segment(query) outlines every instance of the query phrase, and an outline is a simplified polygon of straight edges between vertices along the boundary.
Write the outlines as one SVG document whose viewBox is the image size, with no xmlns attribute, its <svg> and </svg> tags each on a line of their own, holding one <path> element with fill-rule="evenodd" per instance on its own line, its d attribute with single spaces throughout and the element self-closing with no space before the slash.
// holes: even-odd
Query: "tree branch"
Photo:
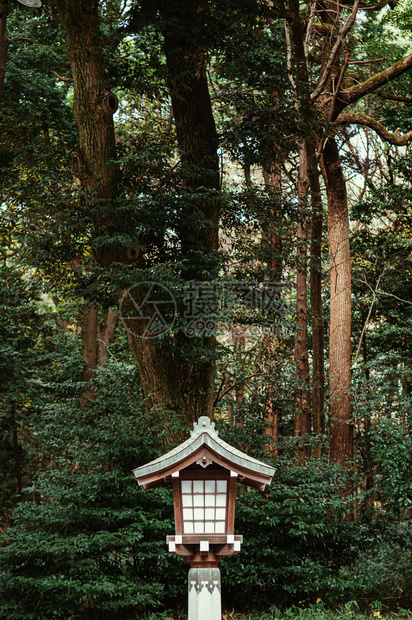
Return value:
<svg viewBox="0 0 412 620">
<path fill-rule="evenodd" d="M 405 97 L 383 93 L 379 91 L 376 94 L 381 98 L 393 101 L 401 102 L 409 104 L 412 104 L 412 97 Z"/>
<path fill-rule="evenodd" d="M 364 11 L 374 11 L 379 10 L 383 8 L 388 5 L 389 5 L 391 9 L 395 8 L 398 2 L 398 0 L 382 0 L 376 4 L 372 5 L 368 5 L 368 4 L 364 2 L 360 2 L 359 5 L 359 9 L 363 10 Z M 343 6 L 347 6 L 347 2 L 343 2 Z"/>
<path fill-rule="evenodd" d="M 310 15 L 306 30 L 306 32 L 304 42 L 304 52 L 306 60 L 307 60 L 309 53 L 309 47 L 311 35 L 312 28 L 315 16 L 317 3 L 313 0 L 310 10 Z"/>
<path fill-rule="evenodd" d="M 336 87 L 336 90 L 334 95 L 332 101 L 329 118 L 333 119 L 334 115 L 334 111 L 336 106 L 336 101 L 340 92 L 343 80 L 348 67 L 350 54 L 347 54 L 345 58 L 344 64 L 341 70 Z"/>
<path fill-rule="evenodd" d="M 293 75 L 292 70 L 292 47 L 291 43 L 289 27 L 287 22 L 285 19 L 284 21 L 285 37 L 286 41 L 287 61 L 288 76 L 296 96 L 296 86 Z M 296 100 L 295 103 L 296 105 Z"/>
<path fill-rule="evenodd" d="M 381 62 L 388 60 L 390 60 L 390 57 L 382 57 L 382 58 L 366 60 L 360 61 L 361 60 L 355 61 L 357 60 L 351 61 L 350 60 L 349 65 L 364 65 L 373 64 Z"/>
<path fill-rule="evenodd" d="M 344 126 L 352 124 L 368 127 L 373 130 L 385 141 L 396 146 L 405 146 L 412 138 L 412 130 L 403 135 L 399 136 L 396 131 L 392 133 L 387 130 L 379 121 L 360 113 L 354 113 L 352 114 L 340 114 L 335 124 L 338 126 Z"/>
<path fill-rule="evenodd" d="M 60 81 L 67 82 L 73 82 L 73 79 L 71 78 L 64 77 L 60 76 L 57 72 L 52 70 L 51 73 L 55 75 Z"/>
<path fill-rule="evenodd" d="M 240 380 L 236 380 L 227 388 L 222 392 L 220 396 L 216 396 L 214 400 L 213 407 L 215 407 L 218 402 L 228 393 L 237 386 L 243 383 L 247 380 L 254 377 L 259 376 L 261 376 L 261 373 L 257 373 L 250 375 L 243 378 L 240 378 Z"/>
<path fill-rule="evenodd" d="M 221 383 L 217 392 L 216 396 L 214 400 L 214 404 L 218 402 L 219 400 L 220 393 L 226 380 L 226 374 L 227 376 L 226 370 L 227 364 L 228 366 L 228 360 L 224 365 L 222 369 L 222 376 Z"/>
<path fill-rule="evenodd" d="M 359 0 L 355 0 L 351 14 L 337 38 L 335 44 L 332 49 L 323 74 L 315 90 L 310 97 L 312 101 L 316 100 L 321 93 L 329 77 L 330 71 L 336 60 L 341 45 L 346 36 L 353 26 L 355 22 L 356 17 L 359 6 Z"/>
<path fill-rule="evenodd" d="M 377 294 L 381 280 L 385 272 L 389 266 L 386 266 L 383 270 L 378 279 L 374 290 L 371 289 L 373 294 L 371 303 L 370 304 L 368 314 L 363 327 L 358 344 L 357 350 L 355 356 L 353 363 L 353 368 L 356 364 L 359 356 L 361 346 L 363 339 L 372 311 L 374 304 L 376 300 Z M 368 284 L 365 279 L 365 283 L 371 288 Z"/>
<path fill-rule="evenodd" d="M 411 53 L 381 72 L 369 78 L 360 84 L 354 86 L 349 89 L 341 91 L 338 102 L 341 111 L 350 104 L 354 103 L 366 95 L 374 92 L 386 84 L 391 82 L 412 67 L 412 53 Z"/>
<path fill-rule="evenodd" d="M 20 40 L 28 42 L 31 45 L 33 45 L 33 41 L 30 39 L 26 37 L 24 37 L 16 36 L 9 40 L 11 41 Z"/>
</svg>

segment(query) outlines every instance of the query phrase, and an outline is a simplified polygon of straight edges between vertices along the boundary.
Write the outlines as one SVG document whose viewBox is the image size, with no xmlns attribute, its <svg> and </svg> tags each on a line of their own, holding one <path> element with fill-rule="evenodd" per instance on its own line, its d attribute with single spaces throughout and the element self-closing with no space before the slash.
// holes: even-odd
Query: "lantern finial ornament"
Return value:
<svg viewBox="0 0 412 620">
<path fill-rule="evenodd" d="M 211 433 L 215 434 L 217 437 L 218 433 L 215 429 L 215 423 L 211 421 L 209 417 L 205 416 L 201 416 L 198 420 L 198 422 L 194 422 L 193 425 L 194 430 L 189 434 L 193 435 L 200 430 L 207 430 Z"/>
<path fill-rule="evenodd" d="M 234 534 L 235 499 L 237 482 L 262 490 L 270 483 L 275 472 L 274 468 L 245 454 L 219 438 L 214 423 L 206 416 L 202 416 L 193 426 L 190 438 L 158 459 L 134 470 L 135 477 L 144 490 L 168 483 L 173 484 L 175 523 L 175 535 L 166 536 L 169 551 L 177 555 L 186 556 L 191 565 L 189 573 L 189 611 L 188 620 L 220 620 L 221 615 L 219 563 L 223 555 L 231 555 L 240 552 L 243 536 Z"/>
</svg>

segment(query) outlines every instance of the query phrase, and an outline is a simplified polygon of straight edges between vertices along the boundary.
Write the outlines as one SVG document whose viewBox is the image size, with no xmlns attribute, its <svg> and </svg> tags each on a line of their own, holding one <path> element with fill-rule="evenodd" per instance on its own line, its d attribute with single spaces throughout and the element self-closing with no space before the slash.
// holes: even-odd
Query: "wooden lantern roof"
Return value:
<svg viewBox="0 0 412 620">
<path fill-rule="evenodd" d="M 197 464 L 202 467 L 215 466 L 235 472 L 238 476 L 238 480 L 242 483 L 260 490 L 264 490 L 266 484 L 270 484 L 276 469 L 240 451 L 218 437 L 218 433 L 215 429 L 215 424 L 206 416 L 202 416 L 194 426 L 190 438 L 169 452 L 145 465 L 135 469 L 133 473 L 137 481 L 144 490 L 156 487 L 171 481 L 172 477 L 177 477 L 180 471 L 189 467 L 195 468 Z"/>
</svg>

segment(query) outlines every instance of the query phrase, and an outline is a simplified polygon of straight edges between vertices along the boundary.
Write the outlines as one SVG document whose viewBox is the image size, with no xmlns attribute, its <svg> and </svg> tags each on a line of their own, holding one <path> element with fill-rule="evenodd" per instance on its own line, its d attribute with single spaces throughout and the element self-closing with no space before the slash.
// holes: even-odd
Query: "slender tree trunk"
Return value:
<svg viewBox="0 0 412 620">
<path fill-rule="evenodd" d="M 23 486 L 22 475 L 21 460 L 20 453 L 20 449 L 18 441 L 18 434 L 15 417 L 16 411 L 15 405 L 12 405 L 11 412 L 11 416 L 13 428 L 12 435 L 13 433 L 13 446 L 15 461 L 15 466 L 17 481 L 17 492 L 20 496 Z"/>
<path fill-rule="evenodd" d="M 362 437 L 361 447 L 363 471 L 364 472 L 365 488 L 367 492 L 371 492 L 374 487 L 374 462 L 372 457 L 370 432 L 371 428 L 371 420 L 368 414 L 361 421 L 360 433 Z M 367 389 L 367 393 L 370 394 L 370 372 L 367 366 L 367 335 L 365 330 L 362 345 L 364 369 Z M 373 510 L 374 499 L 372 493 L 367 499 L 368 509 Z M 366 316 L 362 311 L 362 324 L 365 324 L 366 320 Z"/>
<path fill-rule="evenodd" d="M 298 377 L 302 385 L 297 392 L 294 433 L 296 437 L 303 437 L 311 433 L 309 373 L 307 314 L 307 242 L 308 238 L 307 225 L 307 197 L 309 181 L 308 176 L 306 145 L 302 137 L 299 144 L 298 198 L 299 202 L 299 208 L 297 228 L 297 280 L 296 284 L 297 300 L 296 312 L 297 316 L 297 330 L 295 348 L 295 355 Z"/>
<path fill-rule="evenodd" d="M 312 214 L 310 256 L 310 290 L 312 333 L 312 428 L 314 435 L 325 434 L 324 391 L 324 327 L 322 307 L 322 243 L 323 211 L 319 178 L 319 173 L 316 162 L 316 150 L 314 144 L 308 141 L 306 145 L 308 157 L 308 174 L 310 190 Z M 312 453 L 315 458 L 320 458 L 322 450 L 320 445 L 313 448 Z"/>
<path fill-rule="evenodd" d="M 303 437 L 311 433 L 311 404 L 308 350 L 307 309 L 307 243 L 308 239 L 307 212 L 307 196 L 309 188 L 308 165 L 308 156 L 306 140 L 303 136 L 299 138 L 298 200 L 297 245 L 297 278 L 296 285 L 297 303 L 296 307 L 297 321 L 297 330 L 295 348 L 295 357 L 298 378 L 302 384 L 296 395 L 296 403 L 294 433 L 296 437 Z M 299 2 L 295 0 L 290 0 L 289 6 L 291 10 L 290 23 L 295 48 L 296 66 L 296 73 L 293 81 L 295 89 L 295 108 L 302 121 L 307 123 L 306 112 L 310 106 L 309 87 L 309 80 L 305 47 L 306 28 L 305 23 L 301 18 Z M 309 448 L 301 451 L 301 456 L 309 456 Z"/>
<path fill-rule="evenodd" d="M 330 275 L 330 318 L 329 363 L 330 413 L 330 458 L 342 464 L 353 457 L 353 437 L 352 406 L 348 392 L 351 385 L 351 260 L 349 242 L 349 228 L 346 186 L 336 141 L 333 137 L 328 137 L 323 152 L 323 165 L 328 198 L 328 216 Z"/>
<path fill-rule="evenodd" d="M 0 0 L 0 98 L 2 94 L 5 75 L 6 64 L 7 58 L 7 53 L 10 40 L 7 35 L 6 27 L 8 8 L 8 0 Z"/>
<path fill-rule="evenodd" d="M 228 416 L 228 423 L 230 426 L 234 426 L 235 420 L 234 410 L 234 406 L 233 402 L 234 400 L 232 390 L 231 390 L 227 393 L 226 397 Z M 230 385 L 229 374 L 226 370 L 225 372 L 225 381 L 228 386 Z"/>
<path fill-rule="evenodd" d="M 98 313 L 98 308 L 94 303 L 90 308 L 86 309 L 82 317 L 81 329 L 82 347 L 82 354 L 85 361 L 85 365 L 82 374 L 82 381 L 86 383 L 95 377 L 97 362 Z M 86 404 L 87 401 L 95 399 L 95 394 L 93 390 L 86 388 L 83 393 L 83 404 Z"/>
<path fill-rule="evenodd" d="M 113 310 L 109 310 L 107 315 L 106 322 L 103 330 L 98 329 L 98 340 L 97 349 L 98 365 L 102 366 L 106 363 L 107 359 L 107 355 L 106 346 L 114 341 L 115 331 L 117 326 L 118 320 L 118 316 L 117 312 Z"/>
<path fill-rule="evenodd" d="M 278 454 L 277 443 L 277 439 L 279 432 L 280 410 L 274 393 L 273 378 L 274 355 L 278 346 L 278 339 L 276 334 L 269 335 L 264 338 L 264 347 L 267 373 L 270 380 L 265 387 L 264 415 L 265 419 L 265 425 L 264 434 L 272 438 L 271 442 L 267 444 L 267 450 L 270 456 L 274 459 Z M 280 284 L 282 280 L 283 263 L 282 256 L 283 242 L 282 237 L 273 229 L 275 217 L 277 221 L 281 217 L 276 208 L 271 208 L 269 216 L 269 224 L 262 227 L 262 245 L 267 248 L 269 253 L 268 266 L 268 280 L 275 284 Z M 281 188 L 281 182 L 280 167 L 278 163 L 270 170 L 263 170 L 263 176 L 266 188 L 280 194 Z"/>
<path fill-rule="evenodd" d="M 267 274 L 268 280 L 274 283 L 280 283 L 282 279 L 282 272 L 283 264 L 282 255 L 283 243 L 282 238 L 274 228 L 274 222 L 279 220 L 281 217 L 276 207 L 272 207 L 268 215 L 268 220 L 262 226 L 262 247 L 268 251 L 268 272 Z M 273 191 L 278 196 L 281 191 L 281 178 L 279 165 L 274 165 L 273 169 L 267 170 L 263 168 L 263 175 L 265 186 L 268 191 Z"/>
<path fill-rule="evenodd" d="M 278 337 L 276 335 L 265 338 L 262 349 L 265 361 L 265 371 L 271 379 L 270 383 L 266 384 L 265 389 L 264 415 L 265 419 L 265 425 L 264 434 L 272 439 L 266 446 L 267 453 L 273 458 L 277 458 L 278 454 L 277 440 L 279 435 L 280 415 L 280 409 L 277 400 L 276 388 L 273 381 L 275 366 L 276 354 L 279 344 Z"/>
<path fill-rule="evenodd" d="M 244 392 L 244 386 L 243 382 L 238 382 L 240 378 L 245 371 L 244 366 L 244 362 L 243 360 L 239 374 L 235 376 L 234 380 L 236 384 L 234 391 L 234 398 L 236 406 L 235 415 L 236 426 L 240 428 L 243 424 L 243 416 Z M 246 342 L 245 335 L 245 331 L 243 326 L 239 324 L 231 324 L 231 331 L 232 341 L 235 350 L 238 354 L 240 360 L 244 354 Z"/>
</svg>

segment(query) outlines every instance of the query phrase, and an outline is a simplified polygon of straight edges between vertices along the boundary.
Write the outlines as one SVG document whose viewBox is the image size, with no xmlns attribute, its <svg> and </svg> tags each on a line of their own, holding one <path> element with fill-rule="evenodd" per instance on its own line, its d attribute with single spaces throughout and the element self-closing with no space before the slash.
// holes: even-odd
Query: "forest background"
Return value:
<svg viewBox="0 0 412 620">
<path fill-rule="evenodd" d="M 407 0 L 360 1 L 148 0 L 45 0 L 42 9 L 27 9 L 12 0 L 0 2 L 1 385 L 0 424 L 0 565 L 0 618 L 141 618 L 153 612 L 185 607 L 186 562 L 168 554 L 163 540 L 173 529 L 170 489 L 141 493 L 130 471 L 184 440 L 198 415 L 213 416 L 222 438 L 278 468 L 275 480 L 266 493 L 238 490 L 236 528 L 246 538 L 241 554 L 222 562 L 225 606 L 242 610 L 353 601 L 359 606 L 375 603 L 375 609 L 410 607 L 412 594 L 411 271 L 412 7 Z"/>
</svg>

